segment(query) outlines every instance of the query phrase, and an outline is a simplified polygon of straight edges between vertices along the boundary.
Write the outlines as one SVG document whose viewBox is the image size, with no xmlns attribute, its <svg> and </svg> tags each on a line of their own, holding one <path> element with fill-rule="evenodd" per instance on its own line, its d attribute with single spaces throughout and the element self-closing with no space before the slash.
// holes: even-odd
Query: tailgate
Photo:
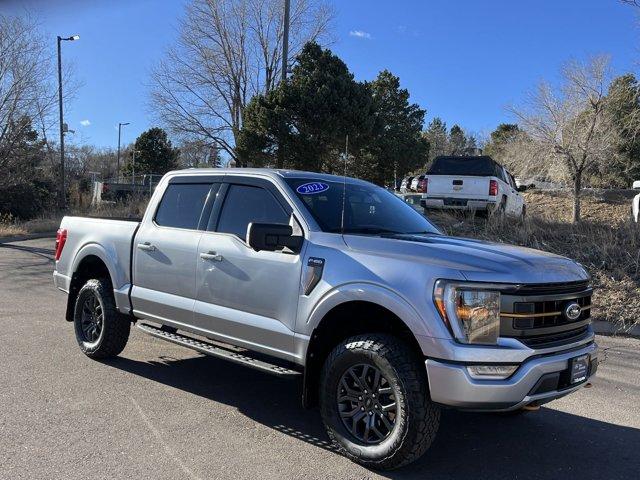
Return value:
<svg viewBox="0 0 640 480">
<path fill-rule="evenodd" d="M 428 183 L 426 197 L 433 197 L 479 198 L 488 197 L 490 177 L 467 176 L 427 175 Z"/>
</svg>

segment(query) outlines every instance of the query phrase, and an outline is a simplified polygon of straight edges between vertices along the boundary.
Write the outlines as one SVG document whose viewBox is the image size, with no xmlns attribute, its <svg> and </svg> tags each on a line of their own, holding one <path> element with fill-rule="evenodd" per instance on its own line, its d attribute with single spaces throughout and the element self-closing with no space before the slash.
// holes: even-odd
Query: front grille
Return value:
<svg viewBox="0 0 640 480">
<path fill-rule="evenodd" d="M 518 302 L 514 303 L 514 313 L 520 316 L 513 318 L 513 328 L 517 330 L 536 328 L 541 328 L 579 322 L 583 321 L 590 317 L 591 301 L 591 295 L 583 297 L 579 297 L 574 299 L 553 300 L 532 302 Z M 567 305 L 575 301 L 583 309 L 579 317 L 575 320 L 570 320 L 566 318 L 563 312 Z M 524 316 L 530 314 L 532 316 Z"/>
<path fill-rule="evenodd" d="M 588 324 L 590 323 L 592 291 L 588 281 L 522 285 L 501 292 L 501 316 L 500 336 L 516 338 L 532 348 L 544 348 L 572 343 L 581 337 L 589 334 Z M 580 315 L 574 320 L 570 320 L 564 312 L 571 303 L 577 303 L 581 308 Z"/>
<path fill-rule="evenodd" d="M 578 341 L 590 335 L 589 328 L 587 325 L 580 328 L 556 334 L 548 334 L 539 336 L 525 337 L 520 339 L 520 341 L 531 348 L 537 349 L 544 348 L 549 348 L 564 345 Z"/>
</svg>

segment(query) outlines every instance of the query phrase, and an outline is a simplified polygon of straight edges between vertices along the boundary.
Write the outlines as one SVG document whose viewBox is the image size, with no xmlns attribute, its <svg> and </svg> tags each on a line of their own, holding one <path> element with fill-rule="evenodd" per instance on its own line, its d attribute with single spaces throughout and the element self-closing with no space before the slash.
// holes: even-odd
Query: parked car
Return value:
<svg viewBox="0 0 640 480">
<path fill-rule="evenodd" d="M 356 462 L 377 469 L 396 468 L 416 460 L 429 448 L 438 430 L 441 406 L 466 410 L 497 412 L 530 409 L 578 390 L 596 373 L 599 352 L 590 322 L 592 288 L 588 274 L 578 263 L 563 257 L 531 249 L 447 236 L 393 193 L 367 182 L 330 175 L 262 169 L 192 169 L 167 173 L 156 189 L 140 222 L 72 216 L 64 217 L 56 238 L 54 284 L 68 294 L 66 320 L 73 322 L 79 350 L 95 360 L 118 355 L 126 346 L 131 324 L 156 338 L 281 377 L 302 377 L 303 404 L 316 405 L 337 450 Z M 92 369 L 92 382 L 100 370 Z"/>
<path fill-rule="evenodd" d="M 421 181 L 425 179 L 425 174 L 414 177 L 411 183 L 411 190 L 415 192 L 419 192 L 419 186 Z"/>
<path fill-rule="evenodd" d="M 435 158 L 425 177 L 426 181 L 425 188 L 422 198 L 422 206 L 426 209 L 447 209 L 481 211 L 518 216 L 524 216 L 526 208 L 523 198 L 520 194 L 513 177 L 506 169 L 488 156 L 440 156 Z"/>
<path fill-rule="evenodd" d="M 414 176 L 408 176 L 404 178 L 403 179 L 400 186 L 400 192 L 402 193 L 406 193 L 410 191 L 411 184 L 413 180 Z"/>
<path fill-rule="evenodd" d="M 633 220 L 636 222 L 640 221 L 639 220 L 640 212 L 640 193 L 633 198 L 632 203 L 632 212 Z M 640 180 L 639 182 L 638 180 L 633 182 L 632 188 L 635 190 L 640 190 Z"/>
</svg>

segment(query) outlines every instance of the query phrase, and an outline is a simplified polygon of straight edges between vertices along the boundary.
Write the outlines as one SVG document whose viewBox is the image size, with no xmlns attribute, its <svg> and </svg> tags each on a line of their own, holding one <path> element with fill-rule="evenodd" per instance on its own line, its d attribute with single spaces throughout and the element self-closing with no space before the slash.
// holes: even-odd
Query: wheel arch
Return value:
<svg viewBox="0 0 640 480">
<path fill-rule="evenodd" d="M 114 281 L 113 274 L 99 250 L 92 249 L 87 251 L 83 250 L 74 260 L 67 304 L 66 313 L 65 317 L 67 321 L 73 321 L 74 309 L 78 293 L 83 286 L 89 279 L 96 278 L 107 278 L 113 287 Z"/>
<path fill-rule="evenodd" d="M 420 345 L 408 323 L 386 306 L 372 300 L 357 300 L 351 299 L 332 306 L 318 321 L 310 337 L 306 352 L 303 388 L 303 405 L 308 408 L 318 404 L 318 393 L 317 389 L 321 369 L 326 358 L 337 344 L 352 336 L 370 333 L 385 333 L 390 334 L 404 341 L 419 355 L 423 355 Z"/>
</svg>

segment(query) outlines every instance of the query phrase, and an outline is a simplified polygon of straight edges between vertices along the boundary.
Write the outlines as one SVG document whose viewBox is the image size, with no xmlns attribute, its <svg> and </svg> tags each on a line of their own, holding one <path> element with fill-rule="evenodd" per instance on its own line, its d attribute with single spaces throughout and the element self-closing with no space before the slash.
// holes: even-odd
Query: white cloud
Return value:
<svg viewBox="0 0 640 480">
<path fill-rule="evenodd" d="M 361 30 L 353 30 L 349 32 L 349 35 L 355 37 L 365 39 L 371 39 L 372 37 L 373 36 L 369 33 Z"/>
<path fill-rule="evenodd" d="M 82 126 L 86 127 L 91 125 L 91 122 L 87 119 L 83 120 L 81 120 L 80 123 Z"/>
</svg>

